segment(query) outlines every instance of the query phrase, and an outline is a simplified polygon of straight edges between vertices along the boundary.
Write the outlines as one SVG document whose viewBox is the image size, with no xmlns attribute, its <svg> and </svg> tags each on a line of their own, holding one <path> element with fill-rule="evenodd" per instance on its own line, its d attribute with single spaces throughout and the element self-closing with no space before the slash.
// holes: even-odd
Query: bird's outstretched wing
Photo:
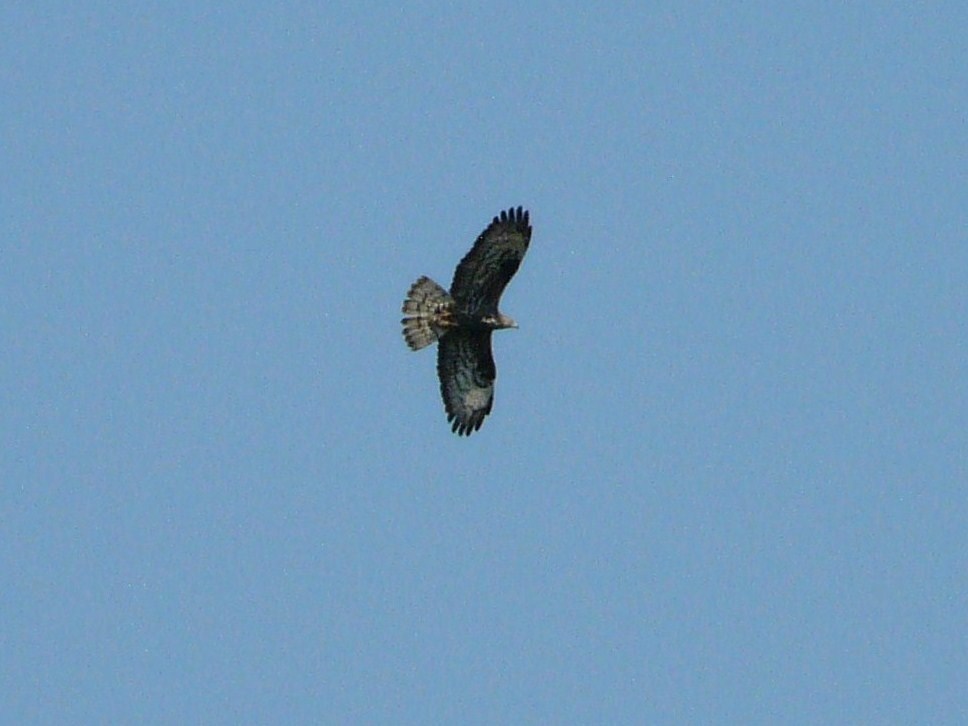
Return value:
<svg viewBox="0 0 968 726">
<path fill-rule="evenodd" d="M 496 370 L 491 350 L 491 330 L 475 331 L 456 329 L 447 333 L 439 340 L 437 365 L 442 395 L 448 419 L 452 424 L 452 430 L 460 435 L 467 435 L 479 429 L 486 415 L 491 411 Z"/>
<path fill-rule="evenodd" d="M 473 314 L 496 312 L 499 299 L 505 287 L 517 270 L 528 248 L 532 231 L 529 220 L 529 213 L 520 206 L 501 212 L 479 236 L 473 246 L 456 268 L 450 292 L 460 310 Z"/>
</svg>

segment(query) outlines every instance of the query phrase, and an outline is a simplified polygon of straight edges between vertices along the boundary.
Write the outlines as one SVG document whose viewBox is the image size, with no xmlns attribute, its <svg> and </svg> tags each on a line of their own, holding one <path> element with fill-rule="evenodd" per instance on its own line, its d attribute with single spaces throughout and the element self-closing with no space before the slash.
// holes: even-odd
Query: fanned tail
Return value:
<svg viewBox="0 0 968 726">
<path fill-rule="evenodd" d="M 428 277 L 422 276 L 412 285 L 404 302 L 402 310 L 406 317 L 402 319 L 404 337 L 409 347 L 414 351 L 419 350 L 435 342 L 449 329 L 456 326 L 453 309 L 453 300 L 447 291 Z"/>
</svg>

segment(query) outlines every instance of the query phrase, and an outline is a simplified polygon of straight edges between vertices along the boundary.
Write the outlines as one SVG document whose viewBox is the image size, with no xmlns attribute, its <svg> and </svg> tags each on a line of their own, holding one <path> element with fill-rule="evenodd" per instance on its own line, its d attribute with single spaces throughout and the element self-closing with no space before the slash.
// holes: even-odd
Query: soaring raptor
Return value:
<svg viewBox="0 0 968 726">
<path fill-rule="evenodd" d="M 422 276 L 411 287 L 403 305 L 403 333 L 409 347 L 415 351 L 438 341 L 437 369 L 448 422 L 452 422 L 452 431 L 467 436 L 479 429 L 492 407 L 496 370 L 491 349 L 491 334 L 493 330 L 518 327 L 514 321 L 498 311 L 499 298 L 507 284 L 517 270 L 528 248 L 532 232 L 528 213 L 519 206 L 500 213 L 481 234 L 456 269 L 449 293 L 428 277 Z"/>
</svg>

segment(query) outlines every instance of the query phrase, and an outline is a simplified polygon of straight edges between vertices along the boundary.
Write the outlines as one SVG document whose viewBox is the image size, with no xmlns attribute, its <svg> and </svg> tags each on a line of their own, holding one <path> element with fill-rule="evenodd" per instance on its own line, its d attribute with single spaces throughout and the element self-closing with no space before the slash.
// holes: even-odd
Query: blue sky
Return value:
<svg viewBox="0 0 968 726">
<path fill-rule="evenodd" d="M 334 10 L 321 3 L 128 4 L 8 3 L 0 13 L 0 248 L 2 252 L 0 523 L 3 710 L 13 722 L 756 723 L 953 723 L 964 717 L 968 654 L 968 211 L 968 14 L 962 5 L 688 4 L 365 4 Z M 476 435 L 456 438 L 444 421 L 432 352 L 409 353 L 400 334 L 400 301 L 418 274 L 449 284 L 455 265 L 493 214 L 518 203 L 532 211 L 532 247 L 501 305 L 522 327 L 494 336 L 498 378 L 494 411 Z"/>
</svg>

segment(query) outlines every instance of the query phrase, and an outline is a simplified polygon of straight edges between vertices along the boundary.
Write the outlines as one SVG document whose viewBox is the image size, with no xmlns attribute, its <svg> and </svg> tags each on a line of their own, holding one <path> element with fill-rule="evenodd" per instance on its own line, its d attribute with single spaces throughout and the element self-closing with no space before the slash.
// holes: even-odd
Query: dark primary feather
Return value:
<svg viewBox="0 0 968 726">
<path fill-rule="evenodd" d="M 532 232 L 529 220 L 529 213 L 519 206 L 500 213 L 479 236 L 473 246 L 456 268 L 450 292 L 460 310 L 472 314 L 483 314 L 496 313 L 499 299 L 504 289 L 517 270 L 528 248 Z"/>
<path fill-rule="evenodd" d="M 493 385 L 496 375 L 496 371 L 491 350 L 491 330 L 477 331 L 459 328 L 450 331 L 439 340 L 438 347 L 438 359 L 437 366 L 448 422 L 452 422 L 452 430 L 460 435 L 467 435 L 479 429 L 485 417 L 491 410 L 493 402 Z"/>
</svg>

